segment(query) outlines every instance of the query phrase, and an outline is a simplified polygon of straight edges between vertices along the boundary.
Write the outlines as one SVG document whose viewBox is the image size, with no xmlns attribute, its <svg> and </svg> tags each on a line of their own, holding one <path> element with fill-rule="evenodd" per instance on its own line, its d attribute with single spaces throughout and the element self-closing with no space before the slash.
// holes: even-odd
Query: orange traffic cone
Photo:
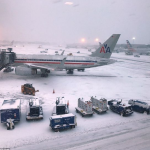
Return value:
<svg viewBox="0 0 150 150">
<path fill-rule="evenodd" d="M 53 88 L 53 93 L 54 95 L 55 91 Z"/>
</svg>

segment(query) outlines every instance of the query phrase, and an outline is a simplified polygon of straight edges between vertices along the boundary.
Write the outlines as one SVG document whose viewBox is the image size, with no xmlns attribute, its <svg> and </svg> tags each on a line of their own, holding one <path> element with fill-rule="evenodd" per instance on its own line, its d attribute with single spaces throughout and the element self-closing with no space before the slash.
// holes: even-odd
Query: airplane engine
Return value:
<svg viewBox="0 0 150 150">
<path fill-rule="evenodd" d="M 19 66 L 15 68 L 15 74 L 24 76 L 33 75 L 37 74 L 37 69 L 34 69 L 26 67 Z"/>
</svg>

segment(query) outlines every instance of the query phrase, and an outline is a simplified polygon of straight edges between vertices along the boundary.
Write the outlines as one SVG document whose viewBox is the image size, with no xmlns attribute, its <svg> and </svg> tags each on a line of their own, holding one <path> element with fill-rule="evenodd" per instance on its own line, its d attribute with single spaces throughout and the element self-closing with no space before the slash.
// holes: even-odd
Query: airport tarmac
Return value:
<svg viewBox="0 0 150 150">
<path fill-rule="evenodd" d="M 150 147 L 149 139 L 150 133 L 150 115 L 135 112 L 130 116 L 126 117 L 122 117 L 118 114 L 115 113 L 110 110 L 106 113 L 101 115 L 95 114 L 91 117 L 83 117 L 75 112 L 75 108 L 77 105 L 78 98 L 83 98 L 89 100 L 91 96 L 95 96 L 98 98 L 106 98 L 107 100 L 114 99 L 122 99 L 123 103 L 127 103 L 129 99 L 139 99 L 149 103 L 150 105 L 150 96 L 149 92 L 150 82 L 150 56 L 146 56 L 142 55 L 139 59 L 132 56 L 128 56 L 123 53 L 113 53 L 112 58 L 117 60 L 117 62 L 113 64 L 101 67 L 91 68 L 87 69 L 83 72 L 79 72 L 75 70 L 73 75 L 68 75 L 65 70 L 61 71 L 52 71 L 47 78 L 41 78 L 40 75 L 30 76 L 19 76 L 12 72 L 10 73 L 0 72 L 0 107 L 4 99 L 15 97 L 21 99 L 21 121 L 15 125 L 15 129 L 8 131 L 5 125 L 0 124 L 0 148 L 10 148 L 15 150 L 38 149 L 42 149 L 46 150 L 51 149 L 101 149 L 116 150 L 133 149 L 142 150 L 140 149 L 148 150 Z M 64 96 L 66 100 L 69 100 L 69 108 L 71 113 L 76 114 L 77 118 L 77 127 L 74 129 L 57 132 L 52 131 L 49 126 L 49 120 L 56 98 L 57 97 Z M 26 122 L 26 106 L 27 100 L 32 96 L 22 95 L 21 92 L 21 85 L 27 83 L 32 83 L 34 87 L 38 90 L 35 97 L 39 98 L 42 104 L 44 113 L 44 120 Z M 64 55 L 70 52 L 76 55 L 88 55 L 90 54 L 87 49 L 67 49 Z M 34 48 L 29 46 L 29 51 L 25 50 L 26 47 L 21 48 L 17 47 L 14 51 L 22 53 L 40 53 L 41 49 Z M 48 54 L 54 54 L 55 50 L 59 50 L 61 48 L 57 48 L 54 50 L 49 50 Z M 53 95 L 53 88 L 55 92 Z"/>
</svg>

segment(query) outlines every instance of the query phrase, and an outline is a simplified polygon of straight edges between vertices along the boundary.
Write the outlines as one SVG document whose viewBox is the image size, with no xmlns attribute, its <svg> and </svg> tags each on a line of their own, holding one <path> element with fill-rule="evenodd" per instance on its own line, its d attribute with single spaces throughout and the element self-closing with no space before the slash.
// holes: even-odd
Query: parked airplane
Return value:
<svg viewBox="0 0 150 150">
<path fill-rule="evenodd" d="M 5 63 L 1 62 L 0 61 L 1 65 L 0 70 L 2 69 L 4 65 L 7 66 L 9 65 L 17 67 L 15 69 L 15 73 L 19 75 L 28 75 L 35 74 L 37 73 L 37 69 L 40 69 L 42 74 L 40 75 L 43 77 L 49 76 L 48 75 L 49 72 L 50 74 L 50 70 L 61 69 L 66 69 L 67 71 L 67 73 L 73 73 L 73 70 L 76 69 L 84 71 L 85 68 L 88 68 L 100 66 L 111 64 L 115 62 L 115 60 L 111 59 L 110 58 L 111 55 L 118 40 L 120 36 L 120 34 L 113 34 L 107 41 L 102 44 L 101 45 L 92 55 L 92 57 L 90 56 L 74 56 L 54 55 L 50 55 L 30 54 L 16 54 L 13 52 L 9 52 L 13 54 L 13 56 L 10 56 L 10 55 L 7 51 L 7 53 L 9 56 L 5 55 L 5 57 L 9 57 L 8 59 L 6 58 L 1 60 L 5 60 Z"/>
<path fill-rule="evenodd" d="M 10 44 L 0 44 L 0 47 L 13 46 L 14 42 L 13 40 Z"/>
<path fill-rule="evenodd" d="M 149 55 L 150 53 L 150 49 L 145 47 L 146 48 L 133 48 L 129 41 L 127 40 L 126 39 L 127 45 L 127 51 L 126 49 L 125 54 L 130 55 L 136 54 L 143 55 L 144 54 Z"/>
</svg>

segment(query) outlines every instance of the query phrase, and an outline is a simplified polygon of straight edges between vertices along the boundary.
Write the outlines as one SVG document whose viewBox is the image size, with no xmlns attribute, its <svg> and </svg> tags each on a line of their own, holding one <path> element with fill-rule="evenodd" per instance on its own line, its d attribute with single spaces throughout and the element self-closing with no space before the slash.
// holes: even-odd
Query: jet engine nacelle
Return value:
<svg viewBox="0 0 150 150">
<path fill-rule="evenodd" d="M 15 68 L 15 74 L 24 76 L 33 75 L 37 74 L 37 69 L 30 68 L 26 67 L 19 66 Z"/>
</svg>

